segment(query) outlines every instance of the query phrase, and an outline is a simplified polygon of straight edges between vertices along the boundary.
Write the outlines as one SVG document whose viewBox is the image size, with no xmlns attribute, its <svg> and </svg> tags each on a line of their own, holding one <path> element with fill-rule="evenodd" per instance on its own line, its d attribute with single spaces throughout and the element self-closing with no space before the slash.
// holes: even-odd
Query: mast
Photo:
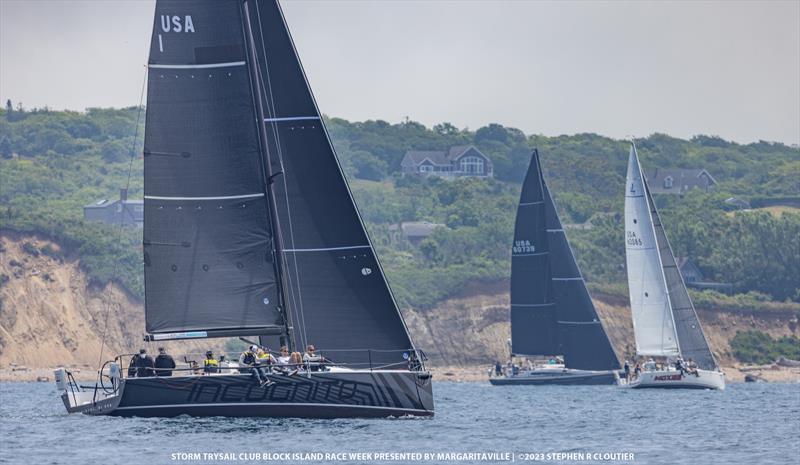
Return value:
<svg viewBox="0 0 800 465">
<path fill-rule="evenodd" d="M 267 149 L 267 133 L 265 123 L 265 114 L 263 106 L 263 99 L 261 94 L 260 75 L 258 71 L 258 63 L 255 51 L 255 45 L 250 18 L 248 1 L 244 1 L 242 5 L 245 30 L 245 40 L 250 60 L 250 71 L 258 123 L 260 140 L 261 164 L 265 182 L 264 187 L 268 199 L 267 206 L 270 226 L 273 238 L 271 250 L 277 285 L 278 294 L 278 311 L 283 318 L 284 335 L 290 353 L 294 350 L 294 342 L 291 332 L 286 304 L 284 281 L 283 277 L 282 244 L 282 236 L 280 232 L 280 224 L 276 209 L 276 198 L 274 190 L 274 178 L 282 173 L 273 173 L 269 153 Z"/>
</svg>

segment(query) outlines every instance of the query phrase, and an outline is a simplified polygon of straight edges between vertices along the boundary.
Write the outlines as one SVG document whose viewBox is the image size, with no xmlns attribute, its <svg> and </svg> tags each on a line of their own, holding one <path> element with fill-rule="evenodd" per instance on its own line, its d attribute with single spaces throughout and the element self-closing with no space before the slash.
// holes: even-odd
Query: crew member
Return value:
<svg viewBox="0 0 800 465">
<path fill-rule="evenodd" d="M 675 366 L 676 370 L 680 371 L 680 372 L 682 376 L 685 372 L 683 361 L 681 357 L 678 357 L 675 362 Z"/>
<path fill-rule="evenodd" d="M 156 376 L 172 376 L 172 371 L 176 366 L 175 362 L 172 356 L 166 353 L 165 347 L 159 347 L 158 350 L 159 354 L 156 358 L 154 364 L 155 366 Z"/>
<path fill-rule="evenodd" d="M 288 365 L 290 362 L 290 354 L 287 346 L 282 346 L 280 349 L 280 353 L 276 359 L 278 365 Z"/>
<path fill-rule="evenodd" d="M 304 355 L 303 356 L 303 360 L 308 367 L 310 371 L 325 371 L 324 364 L 330 362 L 326 358 L 317 353 L 314 344 L 309 344 Z"/>
<path fill-rule="evenodd" d="M 624 364 L 624 372 L 626 381 L 630 381 L 630 366 L 628 361 L 626 360 Z"/>
<path fill-rule="evenodd" d="M 146 354 L 146 349 L 142 348 L 139 352 L 139 355 L 136 359 L 135 363 L 136 373 L 136 377 L 150 377 L 155 376 L 155 369 L 154 362 L 153 358 Z"/>
<path fill-rule="evenodd" d="M 219 363 L 214 357 L 213 352 L 209 350 L 205 353 L 206 357 L 204 360 L 204 374 L 217 373 L 219 370 Z"/>
</svg>

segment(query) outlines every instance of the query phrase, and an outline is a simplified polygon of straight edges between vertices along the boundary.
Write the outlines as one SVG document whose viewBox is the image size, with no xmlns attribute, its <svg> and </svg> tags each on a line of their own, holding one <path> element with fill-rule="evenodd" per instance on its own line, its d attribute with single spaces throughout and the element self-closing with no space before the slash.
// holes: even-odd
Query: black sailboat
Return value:
<svg viewBox="0 0 800 465">
<path fill-rule="evenodd" d="M 491 383 L 497 385 L 530 384 L 615 384 L 619 362 L 592 302 L 573 254 L 542 173 L 538 152 L 534 150 L 523 185 L 517 213 L 512 251 L 511 292 L 511 342 L 512 360 L 504 375 L 490 378 Z M 512 365 L 515 356 L 548 358 L 546 362 L 521 368 Z"/>
<path fill-rule="evenodd" d="M 145 140 L 144 261 L 147 341 L 259 335 L 263 345 L 301 351 L 308 343 L 316 346 L 334 363 L 326 371 L 308 371 L 294 376 L 268 374 L 271 383 L 262 387 L 238 369 L 203 377 L 188 371 L 172 377 L 123 378 L 112 368 L 113 382 L 80 388 L 65 371 L 60 374 L 63 400 L 69 412 L 131 416 L 199 415 L 325 417 L 368 417 L 433 414 L 431 378 L 411 340 L 350 193 L 276 0 L 157 0 L 150 52 Z"/>
</svg>

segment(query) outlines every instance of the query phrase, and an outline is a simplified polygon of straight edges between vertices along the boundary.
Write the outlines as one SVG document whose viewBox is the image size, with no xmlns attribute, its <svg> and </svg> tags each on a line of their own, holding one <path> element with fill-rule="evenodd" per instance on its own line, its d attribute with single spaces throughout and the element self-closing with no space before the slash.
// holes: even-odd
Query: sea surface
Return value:
<svg viewBox="0 0 800 465">
<path fill-rule="evenodd" d="M 268 463 L 497 463 L 505 459 L 519 463 L 748 464 L 800 464 L 800 384 L 730 384 L 725 391 L 653 390 L 629 390 L 608 386 L 548 387 L 534 386 L 494 387 L 486 383 L 437 382 L 434 386 L 437 413 L 433 419 L 407 418 L 372 420 L 308 420 L 298 419 L 198 418 L 182 417 L 166 419 L 95 417 L 66 413 L 53 383 L 0 383 L 0 462 L 15 464 L 174 464 L 225 463 L 245 464 Z M 379 453 L 399 454 L 380 457 Z"/>
</svg>

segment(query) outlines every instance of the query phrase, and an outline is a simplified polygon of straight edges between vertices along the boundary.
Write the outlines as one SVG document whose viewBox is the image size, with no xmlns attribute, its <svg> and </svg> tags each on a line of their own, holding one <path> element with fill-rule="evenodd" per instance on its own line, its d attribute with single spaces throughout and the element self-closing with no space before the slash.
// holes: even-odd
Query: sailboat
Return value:
<svg viewBox="0 0 800 465">
<path fill-rule="evenodd" d="M 668 241 L 658 212 L 646 181 L 642 174 L 635 145 L 632 141 L 630 151 L 626 182 L 625 205 L 625 233 L 627 272 L 637 354 L 641 357 L 654 357 L 665 358 L 667 363 L 660 367 L 652 359 L 644 364 L 644 371 L 625 385 L 634 388 L 658 387 L 665 388 L 692 388 L 725 389 L 724 375 L 720 370 L 708 344 Z M 676 368 L 671 364 L 682 359 L 680 368 Z"/>
<path fill-rule="evenodd" d="M 568 385 L 615 384 L 620 364 L 593 304 L 557 213 L 552 197 L 543 177 L 538 152 L 534 150 L 522 189 L 516 219 L 512 252 L 511 289 L 511 365 L 502 376 L 489 377 L 492 385 L 519 385 L 564 384 Z M 513 359 L 520 356 L 528 358 L 545 357 L 546 362 L 517 369 Z"/>
<path fill-rule="evenodd" d="M 144 205 L 145 341 L 257 336 L 264 347 L 286 346 L 296 352 L 313 343 L 331 363 L 317 372 L 306 365 L 296 376 L 269 372 L 267 385 L 252 381 L 250 370 L 230 369 L 206 376 L 187 369 L 168 377 L 125 377 L 116 358 L 93 386 L 80 386 L 64 368 L 55 373 L 67 411 L 98 415 L 141 416 L 211 415 L 326 418 L 343 417 L 433 416 L 432 375 L 424 368 L 424 355 L 413 344 L 356 207 L 301 66 L 277 0 L 157 0 L 149 62 L 144 158 Z"/>
</svg>

